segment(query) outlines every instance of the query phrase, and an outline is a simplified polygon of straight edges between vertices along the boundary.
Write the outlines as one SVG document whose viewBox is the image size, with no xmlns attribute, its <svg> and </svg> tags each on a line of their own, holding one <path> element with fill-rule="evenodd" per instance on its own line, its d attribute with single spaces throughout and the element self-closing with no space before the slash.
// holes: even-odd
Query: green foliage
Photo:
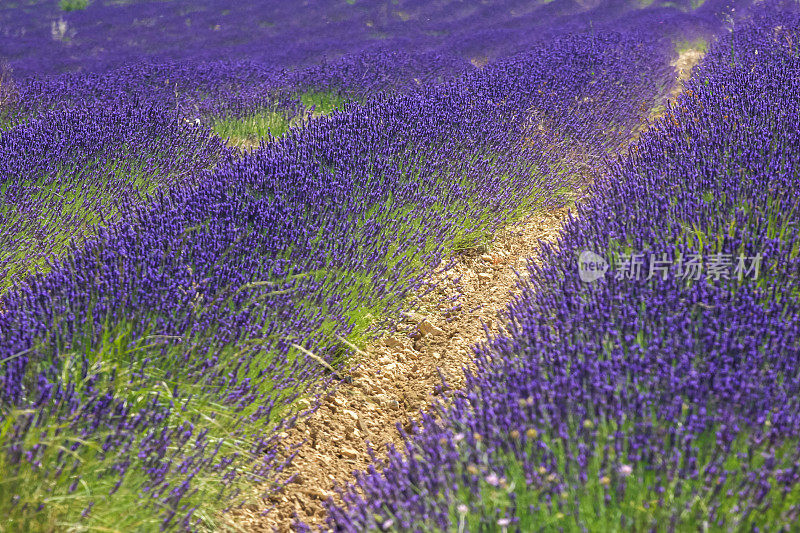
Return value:
<svg viewBox="0 0 800 533">
<path fill-rule="evenodd" d="M 72 11 L 82 10 L 87 8 L 89 4 L 89 0 L 59 0 L 59 5 L 60 9 L 67 12 Z"/>
<path fill-rule="evenodd" d="M 708 50 L 709 44 L 707 39 L 701 37 L 693 40 L 682 39 L 675 42 L 675 48 L 678 53 L 681 54 L 691 50 L 695 50 L 705 54 Z"/>
<path fill-rule="evenodd" d="M 293 125 L 297 125 L 296 121 L 292 122 L 285 114 L 277 111 L 266 109 L 244 117 L 230 117 L 214 119 L 211 126 L 214 132 L 222 138 L 228 139 L 230 144 L 241 147 L 247 147 L 257 144 L 259 140 L 266 139 L 271 136 L 276 138 L 282 136 Z"/>
<path fill-rule="evenodd" d="M 8 495 L 0 499 L 0 532 L 57 531 L 111 531 L 126 532 L 159 530 L 163 517 L 155 501 L 141 498 L 145 488 L 154 486 L 146 472 L 155 458 L 138 453 L 137 444 L 142 434 L 132 438 L 127 454 L 118 446 L 107 452 L 101 447 L 104 438 L 121 438 L 114 429 L 92 433 L 91 442 L 80 438 L 82 428 L 91 424 L 91 418 L 80 423 L 70 406 L 59 403 L 45 406 L 36 411 L 13 409 L 0 411 L 0 493 Z M 209 463 L 193 463 L 192 492 L 184 496 L 180 505 L 198 508 L 193 517 L 207 530 L 219 530 L 220 511 L 233 503 L 231 490 L 249 488 L 254 479 L 234 478 L 222 479 L 225 472 L 251 468 L 253 442 L 247 436 L 268 433 L 282 413 L 276 411 L 273 417 L 263 420 L 222 401 L 223 395 L 211 380 L 197 382 L 186 362 L 188 353 L 196 349 L 196 343 L 177 342 L 154 335 L 132 339 L 132 325 L 123 323 L 106 331 L 98 343 L 75 347 L 56 362 L 65 384 L 73 385 L 77 394 L 83 396 L 94 390 L 109 390 L 113 404 L 126 406 L 133 412 L 155 403 L 166 418 L 160 425 L 167 431 L 178 433 L 192 428 L 191 438 L 169 450 L 175 464 L 190 458 L 198 447 L 219 448 L 216 458 L 229 457 L 233 461 L 225 471 L 214 470 Z M 32 457 L 15 462 L 9 462 L 14 427 L 31 418 L 36 418 L 35 427 L 24 435 L 24 449 L 43 444 Z M 219 351 L 222 362 L 235 369 L 237 357 L 250 348 L 230 346 Z M 173 467 L 164 481 L 177 488 L 187 477 Z M 32 380 L 37 372 L 52 368 L 47 361 L 40 361 L 28 371 Z M 153 360 L 146 375 L 136 370 L 147 357 Z M 260 386 L 260 391 L 268 392 L 273 383 L 267 379 Z M 122 478 L 116 473 L 123 464 L 127 472 Z M 242 419 L 248 419 L 246 432 L 241 425 Z M 269 363 L 263 359 L 252 367 Z"/>
<path fill-rule="evenodd" d="M 331 91 L 311 91 L 300 94 L 298 97 L 303 107 L 308 110 L 313 109 L 313 116 L 320 116 L 328 114 L 344 107 L 348 100 L 337 92 Z"/>
<path fill-rule="evenodd" d="M 243 148 L 252 148 L 258 145 L 260 141 L 273 137 L 278 138 L 285 134 L 290 128 L 297 127 L 316 117 L 325 115 L 343 107 L 347 100 L 337 92 L 309 91 L 295 96 L 304 111 L 294 115 L 288 111 L 276 108 L 264 108 L 244 117 L 218 117 L 212 118 L 212 130 L 223 139 L 228 139 L 229 144 Z"/>
</svg>

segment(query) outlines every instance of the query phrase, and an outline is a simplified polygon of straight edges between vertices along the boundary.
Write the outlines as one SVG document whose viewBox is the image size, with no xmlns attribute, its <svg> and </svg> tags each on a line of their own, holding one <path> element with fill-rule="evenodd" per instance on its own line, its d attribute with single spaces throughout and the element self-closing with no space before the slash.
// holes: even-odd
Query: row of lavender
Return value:
<svg viewBox="0 0 800 533">
<path fill-rule="evenodd" d="M 225 137 L 225 130 L 216 126 L 223 121 L 237 121 L 264 113 L 279 117 L 271 132 L 277 136 L 293 117 L 306 113 L 311 105 L 332 102 L 334 106 L 384 92 L 400 93 L 453 78 L 467 68 L 457 61 L 432 54 L 410 54 L 399 52 L 348 56 L 337 61 L 290 72 L 250 62 L 134 64 L 101 74 L 74 74 L 16 82 L 5 76 L 0 92 L 0 136 L 0 172 L 3 177 L 0 192 L 0 294 L 33 271 L 47 271 L 49 258 L 60 256 L 73 240 L 76 244 L 95 233 L 97 225 L 111 225 L 131 205 L 144 205 L 157 188 L 176 183 L 191 185 L 204 169 L 213 168 L 225 150 L 215 134 Z"/>
<path fill-rule="evenodd" d="M 241 501 L 238 491 L 257 482 L 267 487 L 286 458 L 275 452 L 279 431 L 294 418 L 288 404 L 320 376 L 319 356 L 333 362 L 346 351 L 335 339 L 363 335 L 377 317 L 394 315 L 422 276 L 441 265 L 447 249 L 480 238 L 514 215 L 559 201 L 559 193 L 578 178 L 579 160 L 603 156 L 628 138 L 642 111 L 655 105 L 671 73 L 665 66 L 672 46 L 645 33 L 599 33 L 567 37 L 466 76 L 457 83 L 426 87 L 401 95 L 376 97 L 368 108 L 357 106 L 321 119 L 243 157 L 220 149 L 203 128 L 167 130 L 167 140 L 133 145 L 155 183 L 173 183 L 175 171 L 195 173 L 190 184 L 156 188 L 152 202 L 109 202 L 119 211 L 116 224 L 92 226 L 84 244 L 67 250 L 59 260 L 47 259 L 49 273 L 32 276 L 4 295 L 0 315 L 0 402 L 2 417 L 0 472 L 5 483 L 0 511 L 12 529 L 51 529 L 75 523 L 129 529 L 214 527 L 213 509 Z M 36 119 L 3 133 L 1 139 L 21 155 L 60 150 L 58 126 L 50 137 L 36 132 L 69 121 Z M 29 182 L 50 164 L 40 157 L 9 191 L 61 188 L 59 180 Z M 189 155 L 170 166 L 173 134 Z M 18 194 L 13 205 L 39 207 L 37 195 Z M 115 119 L 94 129 L 112 139 L 119 126 Z M 163 124 L 156 120 L 141 130 L 157 137 Z M 87 155 L 90 160 L 116 160 L 117 148 L 109 154 Z M 89 190 L 115 178 L 101 175 Z M 215 170 L 197 172 L 220 157 Z M 80 117 L 80 105 L 62 112 Z"/>
<path fill-rule="evenodd" d="M 317 64 L 324 59 L 380 50 L 404 50 L 410 52 L 434 52 L 482 63 L 526 50 L 532 39 L 546 40 L 565 32 L 586 30 L 590 21 L 599 26 L 622 20 L 636 27 L 639 18 L 648 19 L 655 10 L 665 24 L 685 31 L 687 25 L 706 29 L 718 26 L 714 17 L 726 1 L 612 1 L 608 2 L 503 0 L 488 3 L 477 0 L 402 0 L 370 3 L 362 0 L 319 0 L 298 4 L 269 0 L 233 3 L 228 0 L 126 0 L 122 1 L 102 0 L 31 0 L 4 2 L 0 9 L 0 59 L 8 60 L 18 77 L 75 72 L 101 72 L 144 59 L 160 62 L 187 60 L 209 62 L 238 58 L 264 65 L 287 68 Z M 58 8 L 66 3 L 85 8 L 68 11 Z"/>
<path fill-rule="evenodd" d="M 478 2 L 396 3 L 392 7 L 324 1 L 293 9 L 272 1 L 231 6 L 225 1 L 163 3 L 145 0 L 125 3 L 90 2 L 85 9 L 58 14 L 55 2 L 0 7 L 0 62 L 8 62 L 16 78 L 0 81 L 0 127 L 29 119 L 46 110 L 93 102 L 106 106 L 133 101 L 144 101 L 178 111 L 185 119 L 210 125 L 220 136 L 247 136 L 250 143 L 270 130 L 275 136 L 308 118 L 310 106 L 323 107 L 330 100 L 339 105 L 346 101 L 364 101 L 370 95 L 387 90 L 398 92 L 448 80 L 496 58 L 513 54 L 564 33 L 606 27 L 652 27 L 659 35 L 690 39 L 711 34 L 719 27 L 719 17 L 740 1 L 712 0 L 696 4 L 611 2 L 590 5 L 569 1 L 534 3 L 510 0 L 488 6 Z M 68 37 L 53 37 L 45 49 L 47 26 L 56 17 L 70 28 Z M 222 31 L 199 32 L 191 20 L 203 27 L 225 26 Z M 62 68 L 73 74 L 41 79 L 41 75 L 57 72 Z M 149 32 L 147 50 L 140 49 L 142 32 Z M 327 53 L 314 65 L 320 46 Z M 198 55 L 199 50 L 212 51 L 209 57 Z M 281 46 L 264 46 L 277 38 Z M 260 19 L 267 26 L 252 27 Z M 377 35 L 364 36 L 364 28 Z"/>
<path fill-rule="evenodd" d="M 511 305 L 508 332 L 477 348 L 478 374 L 437 420 L 429 416 L 407 437 L 407 453 L 394 452 L 385 471 L 372 468 L 358 477 L 358 490 L 347 490 L 342 508 L 331 504 L 328 526 L 337 531 L 552 531 L 793 531 L 800 516 L 800 258 L 800 222 L 796 192 L 800 186 L 800 15 L 795 4 L 765 3 L 750 22 L 716 43 L 674 108 L 643 137 L 636 150 L 613 166 L 594 188 L 594 198 L 568 223 L 557 248 L 545 251 L 543 268 L 528 266 L 535 284 Z"/>
<path fill-rule="evenodd" d="M 191 181 L 202 169 L 209 168 L 220 158 L 222 142 L 200 128 L 190 126 L 156 106 L 77 107 L 67 112 L 48 112 L 38 119 L 0 134 L 0 266 L 0 293 L 19 283 L 32 272 L 48 269 L 48 260 L 69 249 L 70 242 L 80 242 L 94 235 L 98 225 L 108 225 L 132 204 L 140 204 L 160 186 Z"/>
<path fill-rule="evenodd" d="M 302 110 L 301 95 L 308 93 L 324 92 L 343 99 L 361 101 L 380 92 L 406 92 L 418 87 L 445 82 L 474 68 L 466 61 L 455 57 L 433 53 L 418 53 L 377 51 L 356 53 L 297 70 L 272 67 L 265 63 L 247 60 L 234 60 L 207 62 L 191 61 L 151 62 L 141 61 L 100 73 L 73 73 L 57 76 L 7 80 L 7 87 L 0 87 L 0 94 L 7 103 L 0 111 L 0 124 L 11 126 L 50 111 L 90 105 L 104 108 L 135 104 L 144 104 L 163 107 L 165 111 L 174 111 L 191 122 L 197 119 L 208 125 L 213 119 L 229 116 L 240 117 L 266 110 L 280 110 L 293 116 Z"/>
</svg>

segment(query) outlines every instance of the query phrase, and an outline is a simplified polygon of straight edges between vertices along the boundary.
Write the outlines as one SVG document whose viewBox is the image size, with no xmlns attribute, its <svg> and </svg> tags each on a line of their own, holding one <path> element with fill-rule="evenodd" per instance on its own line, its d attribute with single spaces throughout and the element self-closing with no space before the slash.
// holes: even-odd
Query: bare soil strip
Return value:
<svg viewBox="0 0 800 533">
<path fill-rule="evenodd" d="M 380 458 L 384 456 L 389 445 L 402 446 L 402 439 L 396 426 L 406 427 L 437 400 L 462 387 L 464 383 L 464 369 L 473 367 L 472 347 L 487 339 L 485 325 L 491 333 L 498 333 L 503 324 L 506 307 L 520 290 L 520 275 L 527 275 L 526 262 L 539 263 L 541 243 L 556 243 L 569 211 L 564 207 L 537 213 L 523 223 L 511 226 L 500 232 L 486 250 L 473 250 L 459 255 L 453 268 L 429 281 L 436 289 L 418 299 L 415 312 L 406 315 L 397 332 L 372 342 L 363 350 L 351 374 L 352 382 L 342 384 L 325 398 L 316 412 L 287 432 L 282 440 L 287 456 L 296 450 L 296 455 L 282 476 L 282 480 L 294 479 L 282 491 L 237 510 L 228 517 L 232 528 L 254 532 L 291 531 L 295 517 L 309 524 L 323 525 L 325 517 L 322 502 L 330 497 L 338 499 L 333 487 L 352 481 L 354 472 L 366 469 L 371 462 L 367 449 L 368 442 Z M 702 52 L 690 48 L 672 63 L 678 75 L 670 93 L 670 100 L 676 99 L 692 69 L 702 58 Z M 451 389 L 442 392 L 440 372 Z M 455 304 L 460 304 L 459 311 L 447 310 Z"/>
<path fill-rule="evenodd" d="M 333 485 L 353 479 L 353 472 L 365 469 L 370 462 L 366 442 L 370 443 L 380 458 L 389 444 L 402 445 L 397 423 L 405 427 L 440 396 L 441 372 L 451 390 L 462 388 L 464 381 L 464 368 L 472 366 L 472 346 L 486 339 L 484 324 L 495 334 L 504 320 L 501 315 L 519 289 L 516 271 L 527 274 L 526 260 L 537 257 L 541 242 L 555 242 L 567 213 L 567 207 L 539 213 L 526 222 L 503 230 L 486 250 L 460 254 L 454 267 L 429 282 L 437 287 L 419 299 L 416 312 L 407 314 L 397 331 L 367 345 L 352 373 L 352 383 L 342 383 L 336 392 L 326 397 L 317 411 L 288 432 L 284 440 L 287 450 L 302 442 L 283 479 L 296 476 L 283 491 L 262 502 L 263 506 L 253 504 L 234 515 L 236 525 L 248 531 L 290 531 L 294 515 L 308 523 L 321 523 L 325 520 L 321 501 L 334 496 Z M 459 311 L 446 311 L 455 303 L 460 304 Z M 264 517 L 260 512 L 274 506 Z"/>
</svg>

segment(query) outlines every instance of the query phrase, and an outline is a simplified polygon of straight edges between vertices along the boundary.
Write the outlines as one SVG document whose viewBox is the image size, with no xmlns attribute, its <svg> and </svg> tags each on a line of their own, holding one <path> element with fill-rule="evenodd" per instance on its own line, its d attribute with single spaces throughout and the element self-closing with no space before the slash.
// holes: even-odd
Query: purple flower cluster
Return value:
<svg viewBox="0 0 800 533">
<path fill-rule="evenodd" d="M 272 0 L 233 3 L 228 0 L 131 0 L 123 2 L 89 1 L 86 9 L 66 12 L 59 9 L 57 1 L 35 0 L 23 3 L 13 2 L 0 6 L 0 56 L 9 61 L 17 77 L 58 74 L 71 71 L 98 72 L 143 60 L 160 62 L 193 60 L 207 62 L 239 58 L 277 67 L 297 67 L 317 64 L 327 58 L 380 50 L 404 50 L 408 52 L 435 52 L 480 63 L 530 49 L 532 42 L 546 40 L 563 33 L 586 30 L 592 20 L 595 26 L 610 24 L 638 26 L 655 11 L 662 22 L 676 28 L 716 26 L 713 15 L 719 11 L 720 0 L 656 2 L 647 9 L 635 2 L 552 2 L 532 3 L 527 0 L 504 0 L 487 3 L 476 0 L 369 2 L 362 1 L 316 0 L 300 5 Z"/>
<path fill-rule="evenodd" d="M 81 483 L 108 485 L 112 495 L 130 483 L 165 527 L 193 528 L 195 507 L 211 500 L 235 503 L 242 481 L 271 481 L 284 460 L 273 448 L 280 428 L 292 420 L 286 406 L 320 377 L 321 368 L 296 345 L 332 362 L 346 350 L 335 338 L 367 333 L 369 318 L 397 316 L 407 294 L 434 268 L 443 267 L 452 247 L 493 231 L 513 215 L 561 202 L 560 191 L 582 179 L 586 158 L 601 158 L 626 140 L 647 109 L 656 104 L 669 77 L 670 46 L 647 32 L 599 32 L 566 36 L 461 77 L 457 82 L 429 85 L 406 93 L 376 96 L 368 106 L 355 106 L 318 120 L 244 156 L 225 151 L 213 171 L 200 171 L 213 155 L 181 163 L 168 140 L 132 145 L 145 167 L 167 177 L 148 202 L 133 201 L 114 223 L 96 225 L 59 259 L 46 258 L 49 272 L 32 276 L 4 296 L 0 316 L 0 399 L 3 421 L 1 465 L 24 487 L 43 487 L 34 501 L 67 501 Z M 49 114 L 2 134 L 34 166 L 51 164 L 27 155 L 63 146 L 81 163 L 74 172 L 97 168 L 99 182 L 84 180 L 97 189 L 115 175 L 109 162 L 130 145 L 107 142 L 111 155 L 80 145 L 85 122 L 77 105 L 73 142 L 59 144 L 63 128 L 47 129 Z M 142 136 L 154 139 L 169 132 L 174 119 L 150 118 L 141 122 Z M 47 172 L 49 191 L 74 192 L 84 186 Z M 84 518 L 102 523 L 106 496 L 85 503 Z M 176 134 L 187 132 L 187 154 L 203 143 L 204 130 L 175 127 Z M 50 213 L 33 190 L 19 187 L 18 201 Z M 113 138 L 115 126 L 99 126 L 85 138 Z M 47 492 L 63 475 L 72 480 L 66 494 Z M 124 108 L 118 123 L 137 124 L 137 108 Z M 191 174 L 186 184 L 174 175 L 173 163 Z M 19 145 L 26 134 L 38 147 Z M 38 520 L 35 505 L 25 520 Z M 12 500 L 0 506 L 19 512 Z M 81 229 L 92 220 L 76 221 Z"/>
<path fill-rule="evenodd" d="M 717 41 L 673 108 L 649 130 L 627 156 L 610 165 L 593 188 L 593 196 L 568 223 L 557 247 L 545 248 L 542 267 L 528 266 L 535 282 L 511 306 L 507 332 L 476 348 L 478 374 L 468 376 L 468 386 L 435 416 L 428 415 L 408 434 L 406 452 L 392 451 L 386 469 L 371 468 L 358 476 L 357 486 L 344 490 L 344 506 L 329 504 L 329 527 L 337 531 L 450 531 L 647 530 L 792 531 L 800 518 L 800 312 L 800 219 L 797 211 L 800 129 L 800 12 L 790 3 L 767 2 L 734 25 L 734 31 Z M 672 276 L 638 280 L 609 276 L 585 283 L 578 275 L 577 257 L 586 250 L 607 254 L 613 262 L 632 251 L 674 260 L 693 254 L 763 255 L 759 279 L 680 279 Z"/>
<path fill-rule="evenodd" d="M 0 9 L 0 61 L 7 61 L 17 79 L 13 105 L 0 106 L 0 122 L 14 123 L 49 109 L 81 105 L 92 100 L 99 105 L 117 105 L 121 102 L 147 102 L 175 110 L 188 120 L 212 124 L 215 119 L 245 118 L 260 113 L 277 111 L 290 121 L 304 111 L 299 95 L 305 92 L 327 92 L 343 100 L 363 101 L 369 96 L 384 91 L 403 92 L 451 79 L 494 60 L 529 50 L 561 34 L 609 28 L 650 30 L 664 37 L 708 36 L 716 29 L 723 0 L 710 0 L 697 7 L 688 2 L 648 7 L 612 2 L 589 6 L 565 1 L 532 5 L 525 0 L 506 0 L 487 6 L 478 1 L 433 3 L 406 1 L 391 5 L 322 1 L 299 7 L 271 1 L 232 5 L 222 0 L 200 2 L 183 0 L 168 3 L 148 1 L 118 3 L 90 2 L 85 10 L 61 12 L 52 1 Z"/>
<path fill-rule="evenodd" d="M 72 73 L 45 78 L 33 78 L 17 81 L 13 95 L 0 116 L 0 120 L 13 124 L 45 111 L 90 105 L 100 107 L 118 106 L 132 103 L 163 107 L 165 111 L 173 110 L 186 119 L 207 122 L 210 117 L 245 116 L 261 110 L 274 109 L 293 115 L 300 111 L 301 103 L 297 95 L 308 92 L 326 92 L 348 100 L 362 101 L 371 95 L 386 91 L 405 92 L 420 86 L 445 81 L 472 68 L 466 61 L 433 53 L 417 53 L 376 51 L 355 54 L 297 70 L 269 67 L 266 63 L 249 60 L 202 62 L 196 60 L 164 63 L 138 62 L 100 73 Z"/>
<path fill-rule="evenodd" d="M 202 169 L 210 168 L 219 157 L 222 147 L 221 142 L 206 130 L 189 124 L 157 107 L 125 105 L 100 108 L 81 106 L 59 113 L 49 113 L 10 129 L 0 136 L 0 282 L 1 289 L 17 283 L 29 272 L 46 267 L 48 258 L 59 255 L 71 241 L 79 242 L 93 235 L 97 224 L 109 224 L 132 205 L 140 203 L 159 186 L 191 182 Z"/>
</svg>

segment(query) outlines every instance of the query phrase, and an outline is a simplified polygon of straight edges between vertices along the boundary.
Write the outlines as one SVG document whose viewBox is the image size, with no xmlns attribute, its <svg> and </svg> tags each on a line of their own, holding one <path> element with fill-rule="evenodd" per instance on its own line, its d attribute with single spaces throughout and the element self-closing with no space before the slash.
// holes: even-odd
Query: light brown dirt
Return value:
<svg viewBox="0 0 800 533">
<path fill-rule="evenodd" d="M 682 83 L 690 78 L 693 68 L 701 61 L 705 54 L 705 52 L 697 48 L 689 48 L 679 54 L 678 58 L 670 64 L 677 70 L 677 81 L 671 92 L 671 97 L 676 98 L 682 90 Z"/>
</svg>

